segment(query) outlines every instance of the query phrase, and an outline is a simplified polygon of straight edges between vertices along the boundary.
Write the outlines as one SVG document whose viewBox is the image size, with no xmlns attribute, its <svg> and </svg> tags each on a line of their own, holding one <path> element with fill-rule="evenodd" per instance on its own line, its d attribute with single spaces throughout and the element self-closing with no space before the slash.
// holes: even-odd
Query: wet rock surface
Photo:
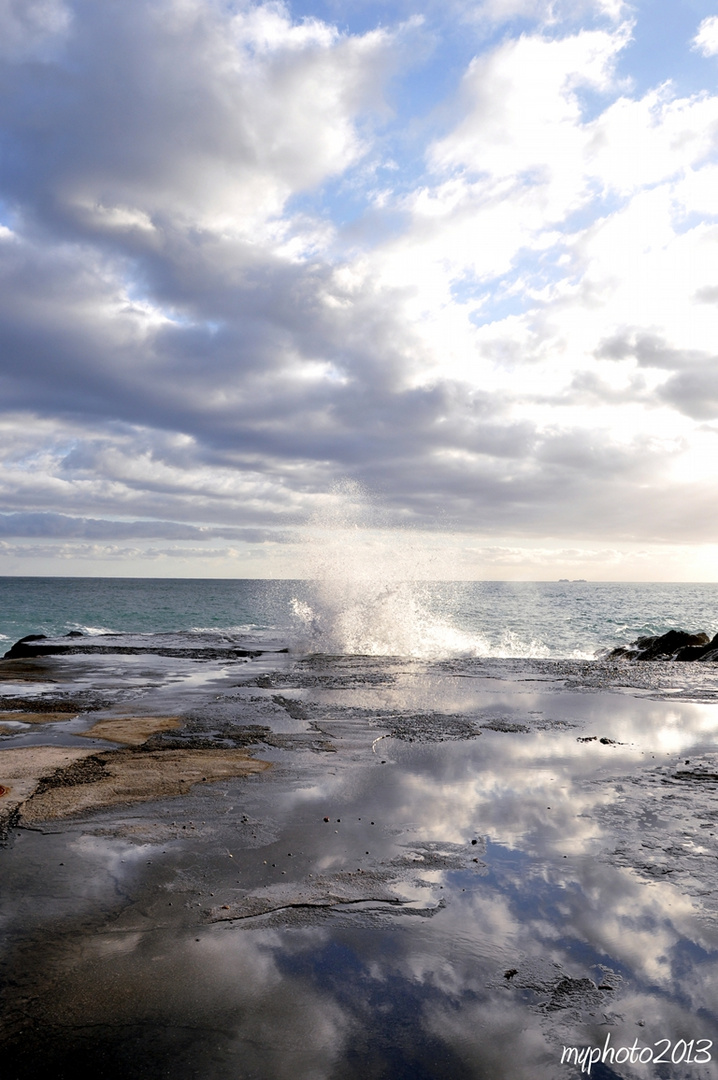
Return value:
<svg viewBox="0 0 718 1080">
<path fill-rule="evenodd" d="M 99 1078 L 242 1080 L 291 1077 L 573 1080 L 581 1070 L 562 1062 L 562 1047 L 603 1045 L 608 1029 L 615 1046 L 718 1037 L 714 971 L 718 953 L 718 715 L 711 665 L 452 660 L 433 663 L 368 657 L 208 656 L 159 655 L 148 640 L 142 653 L 27 658 L 47 680 L 51 664 L 62 689 L 24 670 L 25 681 L 6 678 L 5 714 L 19 717 L 0 737 L 0 810 L 5 822 L 0 910 L 6 945 L 0 964 L 0 1045 L 3 1065 L 12 1079 L 76 1076 L 80 1064 Z M 671 1064 L 670 1080 L 718 1078 L 714 1062 Z M 645 1076 L 644 1072 L 615 1067 L 614 1076 Z"/>
<path fill-rule="evenodd" d="M 89 655 L 96 656 L 110 655 L 115 656 L 141 655 L 147 652 L 142 641 L 135 635 L 104 634 L 85 638 L 82 633 L 72 631 L 63 638 L 50 638 L 43 635 L 28 635 L 13 644 L 4 655 L 4 660 L 18 660 L 47 657 Z M 191 645 L 177 640 L 180 635 L 174 635 L 175 640 L 155 640 L 152 651 L 154 655 L 182 659 L 216 660 L 252 659 L 262 655 L 263 650 L 243 648 L 232 642 L 211 640 L 198 640 Z M 154 635 L 158 639 L 170 639 L 173 635 Z"/>
<path fill-rule="evenodd" d="M 714 662 L 718 661 L 718 635 L 711 639 L 705 632 L 695 634 L 679 630 L 671 630 L 662 635 L 641 637 L 629 645 L 617 647 L 606 654 L 605 660 L 670 661 L 679 661 L 684 662 L 695 661 Z"/>
</svg>

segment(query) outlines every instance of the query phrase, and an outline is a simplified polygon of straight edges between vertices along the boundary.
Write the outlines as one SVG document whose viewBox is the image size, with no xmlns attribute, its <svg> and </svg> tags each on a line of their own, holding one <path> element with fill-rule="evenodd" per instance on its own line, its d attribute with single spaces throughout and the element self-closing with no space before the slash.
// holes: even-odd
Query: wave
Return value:
<svg viewBox="0 0 718 1080">
<path fill-rule="evenodd" d="M 76 623 L 65 623 L 66 630 L 72 632 L 78 632 L 88 636 L 116 635 L 122 632 L 108 627 L 100 627 Z"/>
<path fill-rule="evenodd" d="M 507 628 L 494 636 L 464 630 L 452 623 L 446 616 L 431 610 L 430 590 L 416 582 L 384 583 L 362 579 L 315 583 L 314 596 L 310 599 L 293 598 L 292 607 L 298 626 L 296 647 L 302 651 L 377 656 L 402 656 L 421 659 L 474 658 L 517 658 L 548 659 L 557 657 L 556 651 L 540 639 L 525 639 Z M 575 650 L 572 659 L 593 659 L 593 654 Z"/>
<path fill-rule="evenodd" d="M 437 551 L 410 530 L 390 526 L 382 510 L 359 485 L 349 481 L 338 485 L 327 497 L 323 510 L 314 515 L 305 534 L 303 578 L 308 579 L 308 596 L 295 595 L 291 602 L 296 624 L 296 648 L 302 651 L 379 656 L 401 656 L 432 659 L 457 657 L 478 658 L 555 658 L 560 654 L 556 635 L 545 640 L 514 632 L 508 625 L 497 627 L 480 609 L 460 612 L 446 589 L 436 589 L 435 575 Z M 572 659 L 591 659 L 594 655 L 575 650 Z"/>
</svg>

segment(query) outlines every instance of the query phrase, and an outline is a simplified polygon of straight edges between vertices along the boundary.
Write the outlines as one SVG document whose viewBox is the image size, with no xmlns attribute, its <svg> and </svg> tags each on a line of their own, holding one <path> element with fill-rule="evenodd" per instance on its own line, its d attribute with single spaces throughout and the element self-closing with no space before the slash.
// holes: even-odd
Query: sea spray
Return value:
<svg viewBox="0 0 718 1080">
<path fill-rule="evenodd" d="M 308 596 L 292 599 L 293 612 L 300 628 L 298 649 L 337 654 L 387 655 L 432 658 L 467 656 L 548 656 L 543 644 L 523 641 L 508 631 L 493 642 L 475 630 L 469 633 L 457 627 L 451 588 L 445 580 L 440 586 L 433 578 L 445 576 L 446 568 L 436 547 L 426 544 L 411 528 L 390 527 L 382 507 L 354 482 L 343 482 L 327 496 L 324 508 L 312 517 L 307 528 L 303 554 L 306 578 L 310 579 Z"/>
</svg>

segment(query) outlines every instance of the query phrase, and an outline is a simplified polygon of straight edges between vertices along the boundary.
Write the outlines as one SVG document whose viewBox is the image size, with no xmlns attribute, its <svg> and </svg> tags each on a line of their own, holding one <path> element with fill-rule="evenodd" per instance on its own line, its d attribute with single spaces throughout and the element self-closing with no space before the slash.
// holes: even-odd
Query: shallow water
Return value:
<svg viewBox="0 0 718 1080">
<path fill-rule="evenodd" d="M 3 1060 L 12 1078 L 76 1075 L 79 1060 L 98 1078 L 242 1080 L 252 1078 L 558 1078 L 586 1075 L 564 1059 L 571 1047 L 641 1048 L 675 1057 L 666 1064 L 596 1063 L 593 1076 L 716 1077 L 713 1049 L 696 1040 L 718 1041 L 718 711 L 708 673 L 699 685 L 691 665 L 605 665 L 463 660 L 439 663 L 378 658 L 274 655 L 231 661 L 194 659 L 154 655 L 150 637 L 137 657 L 80 656 L 38 661 L 51 681 L 0 684 L 1 693 L 24 691 L 28 701 L 117 692 L 116 700 L 70 719 L 1 736 L 2 749 L 47 742 L 106 749 L 112 745 L 80 736 L 101 717 L 179 713 L 185 726 L 158 739 L 231 745 L 256 724 L 254 755 L 274 764 L 269 773 L 196 785 L 184 796 L 95 810 L 78 817 L 12 829 L 1 862 Z"/>
</svg>

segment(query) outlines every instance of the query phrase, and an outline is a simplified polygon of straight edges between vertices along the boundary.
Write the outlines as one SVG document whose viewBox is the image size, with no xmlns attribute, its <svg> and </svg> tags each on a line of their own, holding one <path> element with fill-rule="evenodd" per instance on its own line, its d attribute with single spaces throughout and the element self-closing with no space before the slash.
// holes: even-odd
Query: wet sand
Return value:
<svg viewBox="0 0 718 1080">
<path fill-rule="evenodd" d="M 0 737 L 0 800 L 7 836 L 2 862 L 2 1061 L 8 1078 L 76 1076 L 80 1063 L 96 1077 L 176 1080 L 477 1078 L 561 1080 L 584 1075 L 570 1051 L 596 1047 L 668 1053 L 668 1064 L 608 1057 L 590 1075 L 608 1077 L 718 1078 L 713 1044 L 718 1039 L 718 678 L 680 666 L 465 660 L 433 663 L 363 657 L 160 657 L 148 639 L 138 655 L 65 656 L 24 661 L 23 683 L 0 663 L 0 707 L 23 725 Z"/>
</svg>

